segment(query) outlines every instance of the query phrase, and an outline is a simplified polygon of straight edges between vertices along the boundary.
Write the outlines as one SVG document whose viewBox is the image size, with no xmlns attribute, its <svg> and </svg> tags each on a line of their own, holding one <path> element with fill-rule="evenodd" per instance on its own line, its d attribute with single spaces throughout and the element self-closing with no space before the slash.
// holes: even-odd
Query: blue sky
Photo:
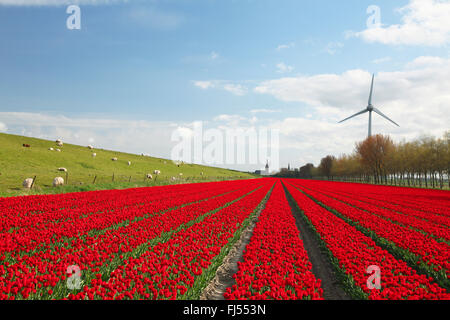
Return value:
<svg viewBox="0 0 450 320">
<path fill-rule="evenodd" d="M 39 114 L 53 121 L 59 117 L 78 120 L 99 119 L 156 122 L 188 127 L 192 121 L 213 121 L 220 115 L 249 119 L 276 126 L 295 118 L 300 126 L 305 120 L 335 123 L 339 116 L 363 109 L 369 86 L 367 78 L 370 73 L 385 74 L 380 86 L 392 87 L 389 82 L 410 79 L 417 68 L 423 71 L 430 67 L 430 58 L 439 58 L 446 66 L 448 57 L 448 24 L 435 26 L 410 41 L 405 15 L 418 20 L 425 10 L 414 0 L 395 1 L 329 0 L 308 1 L 288 0 L 226 0 L 78 1 L 81 9 L 81 30 L 66 29 L 67 1 L 48 0 L 28 1 L 0 0 L 0 122 L 6 132 L 53 138 L 55 134 L 65 135 L 75 143 L 85 143 L 80 132 L 84 125 L 72 125 L 69 131 L 50 125 L 23 123 L 13 117 L 13 113 Z M 281 165 L 290 162 L 297 166 L 307 161 L 319 162 L 320 156 L 335 152 L 350 152 L 355 144 L 349 138 L 343 139 L 337 147 L 295 145 L 295 132 L 282 133 Z M 349 100 L 330 100 L 318 95 L 341 95 L 335 91 L 298 88 L 301 96 L 289 95 L 289 85 L 300 85 L 308 79 L 308 85 L 323 76 L 337 75 L 336 82 L 343 81 L 348 71 L 354 71 L 348 83 L 354 83 L 356 77 L 364 80 L 352 96 L 342 93 Z M 380 120 L 379 131 L 391 134 L 399 139 L 416 137 L 420 133 L 439 134 L 449 127 L 432 118 L 428 123 L 420 123 L 420 130 L 403 128 L 401 132 Z M 379 34 L 365 33 L 368 6 L 376 4 L 380 9 L 382 27 Z M 142 145 L 119 144 L 105 138 L 98 129 L 93 140 L 107 147 L 138 153 Z M 323 134 L 344 136 L 343 127 L 364 138 L 365 119 Z M 154 146 L 155 155 L 168 156 L 168 148 Z M 436 85 L 439 79 L 431 79 L 420 88 L 424 90 Z M 386 103 L 403 99 L 380 96 L 380 100 Z M 390 110 L 388 105 L 383 111 L 398 118 L 399 114 Z M 413 62 L 420 57 L 428 57 L 424 65 Z M 438 33 L 435 42 L 426 32 Z M 280 88 L 275 81 L 289 81 Z M 434 0 L 424 0 L 434 9 Z M 393 33 L 387 29 L 391 26 L 399 26 Z M 303 132 L 305 139 L 315 137 Z M 434 120 L 440 123 L 437 129 Z M 439 15 L 439 9 L 432 12 Z"/>
</svg>

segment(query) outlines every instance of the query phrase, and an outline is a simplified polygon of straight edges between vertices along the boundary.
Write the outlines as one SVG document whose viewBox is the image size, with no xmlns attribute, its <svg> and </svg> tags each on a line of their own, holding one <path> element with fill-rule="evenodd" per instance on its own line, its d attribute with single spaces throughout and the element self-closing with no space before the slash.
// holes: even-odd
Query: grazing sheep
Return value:
<svg viewBox="0 0 450 320">
<path fill-rule="evenodd" d="M 154 174 L 156 175 L 160 175 L 161 173 L 161 171 L 159 170 L 154 170 Z"/>
<path fill-rule="evenodd" d="M 28 144 L 23 144 L 23 147 L 30 148 L 30 145 Z"/>
<path fill-rule="evenodd" d="M 183 176 L 183 173 L 179 173 L 180 176 Z"/>
<path fill-rule="evenodd" d="M 96 153 L 92 153 L 92 157 L 96 157 L 97 154 Z"/>
<path fill-rule="evenodd" d="M 57 141 L 56 139 L 56 144 L 61 147 L 63 146 L 63 142 L 62 141 L 58 139 Z"/>
<path fill-rule="evenodd" d="M 54 151 L 54 148 L 51 147 L 47 150 L 51 151 Z"/>
<path fill-rule="evenodd" d="M 57 169 L 59 170 L 57 171 L 66 172 L 67 172 L 67 169 L 63 167 L 61 167 Z"/>
<path fill-rule="evenodd" d="M 118 161 L 118 158 L 115 157 L 110 160 L 114 161 Z"/>
<path fill-rule="evenodd" d="M 64 185 L 64 179 L 61 177 L 56 177 L 55 179 L 54 177 L 53 183 L 53 187 L 56 187 Z"/>
<path fill-rule="evenodd" d="M 88 149 L 92 150 L 93 149 L 95 148 L 91 145 L 88 145 Z"/>
<path fill-rule="evenodd" d="M 151 180 L 153 178 L 151 174 L 147 174 L 146 177 L 146 178 Z"/>
<path fill-rule="evenodd" d="M 24 180 L 23 183 L 23 187 L 29 189 L 31 188 L 33 181 L 33 179 L 32 178 L 28 178 Z"/>
<path fill-rule="evenodd" d="M 171 178 L 173 182 L 174 181 L 176 180 L 176 177 L 173 177 Z"/>
<path fill-rule="evenodd" d="M 128 166 L 131 166 L 131 161 L 128 161 Z"/>
<path fill-rule="evenodd" d="M 61 152 L 61 150 L 60 149 L 56 149 L 57 152 Z"/>
</svg>

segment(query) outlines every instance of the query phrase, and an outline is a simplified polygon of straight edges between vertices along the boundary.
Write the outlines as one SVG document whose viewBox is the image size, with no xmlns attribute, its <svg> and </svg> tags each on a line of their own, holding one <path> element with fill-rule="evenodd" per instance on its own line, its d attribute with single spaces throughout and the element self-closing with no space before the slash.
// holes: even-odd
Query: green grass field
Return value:
<svg viewBox="0 0 450 320">
<path fill-rule="evenodd" d="M 43 194 L 108 189 L 116 189 L 179 183 L 187 183 L 222 180 L 256 178 L 252 174 L 212 167 L 189 164 L 182 164 L 178 166 L 170 160 L 156 158 L 99 149 L 90 150 L 85 146 L 79 146 L 64 143 L 63 147 L 58 147 L 54 141 L 40 139 L 0 133 L 0 197 L 33 194 Z M 33 178 L 37 176 L 32 190 L 24 189 L 22 185 L 25 178 Z M 52 187 L 52 182 L 55 177 L 61 177 L 65 179 L 66 186 L 56 188 Z M 144 179 L 148 172 L 153 175 L 153 180 Z M 162 174 L 157 177 L 153 174 L 154 170 L 160 170 Z M 61 152 L 49 151 L 49 147 L 61 149 Z M 67 168 L 68 173 L 57 171 L 61 167 Z M 31 148 L 24 148 L 22 144 L 29 144 Z M 112 157 L 117 157 L 119 161 L 112 161 Z M 177 181 L 172 181 L 171 177 L 176 177 Z M 98 155 L 92 158 L 94 152 Z M 131 167 L 127 162 L 131 160 Z"/>
</svg>

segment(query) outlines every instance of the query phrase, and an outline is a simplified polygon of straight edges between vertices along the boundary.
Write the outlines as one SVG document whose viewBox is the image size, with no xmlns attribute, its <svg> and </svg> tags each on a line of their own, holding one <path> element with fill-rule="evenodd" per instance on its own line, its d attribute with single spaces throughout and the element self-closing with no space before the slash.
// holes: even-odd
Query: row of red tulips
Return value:
<svg viewBox="0 0 450 320">
<path fill-rule="evenodd" d="M 371 191 L 372 185 L 345 183 L 310 181 L 305 181 L 309 187 L 318 190 L 336 193 L 344 196 L 353 197 L 358 194 L 358 200 L 382 207 L 388 209 L 431 222 L 438 225 L 450 228 L 450 216 L 448 215 L 450 206 L 450 191 L 445 197 L 441 191 L 437 194 L 433 194 L 432 191 L 428 191 L 430 203 L 426 203 L 422 198 L 418 204 L 414 204 L 417 198 L 413 195 L 398 194 L 394 191 L 400 188 L 391 187 L 394 189 L 384 193 Z M 447 204 L 442 199 L 448 199 Z"/>
<path fill-rule="evenodd" d="M 198 298 L 205 286 L 214 275 L 225 253 L 224 248 L 230 247 L 232 239 L 237 240 L 237 232 L 245 227 L 245 223 L 258 206 L 271 187 L 273 182 L 269 180 L 260 188 L 248 195 L 226 207 L 221 209 L 177 233 L 166 241 L 162 241 L 148 250 L 138 257 L 129 257 L 118 267 L 112 272 L 110 278 L 106 280 L 99 276 L 86 284 L 80 292 L 69 295 L 68 299 L 175 299 Z"/>
<path fill-rule="evenodd" d="M 446 225 L 437 224 L 426 219 L 420 218 L 416 216 L 406 214 L 404 210 L 400 208 L 392 210 L 382 207 L 384 203 L 380 202 L 373 204 L 364 200 L 365 199 L 358 194 L 344 195 L 338 192 L 325 190 L 322 188 L 314 188 L 313 190 L 322 194 L 343 202 L 352 206 L 366 211 L 381 218 L 401 225 L 405 227 L 411 227 L 417 230 L 422 231 L 429 235 L 438 239 L 440 238 L 449 241 L 450 239 L 450 228 Z M 308 183 L 302 185 L 306 187 Z M 441 216 L 439 218 L 447 218 Z M 427 215 L 424 212 L 423 215 Z"/>
<path fill-rule="evenodd" d="M 15 250 L 10 251 L 0 258 L 0 290 L 1 298 L 17 297 L 22 298 L 64 298 L 70 290 L 66 286 L 66 271 L 69 266 L 77 265 L 83 273 L 86 280 L 93 278 L 100 273 L 103 277 L 108 278 L 111 271 L 122 262 L 124 257 L 139 254 L 148 249 L 150 242 L 157 243 L 161 237 L 170 237 L 171 233 L 183 228 L 186 224 L 245 195 L 261 185 L 261 181 L 251 181 L 249 182 L 235 182 L 237 190 L 200 202 L 172 210 L 155 211 L 141 219 L 131 220 L 138 215 L 142 215 L 142 207 L 125 208 L 120 216 L 124 222 L 116 228 L 111 228 L 92 233 L 83 237 L 76 237 L 78 230 L 72 230 L 71 241 L 54 243 L 50 242 L 37 250 L 30 252 Z M 164 206 L 158 206 L 156 210 L 173 207 L 173 199 L 167 199 Z M 90 225 L 90 218 L 82 221 L 92 227 L 97 225 Z M 195 195 L 187 201 L 191 202 L 199 196 Z M 220 189 L 219 194 L 223 193 L 224 189 Z M 196 185 L 190 187 L 195 190 Z M 143 213 L 149 213 L 146 209 Z M 149 210 L 154 208 L 150 206 Z"/>
<path fill-rule="evenodd" d="M 437 190 L 399 187 L 354 183 L 327 182 L 323 184 L 319 181 L 307 181 L 310 183 L 314 183 L 322 188 L 329 186 L 336 190 L 349 190 L 351 194 L 356 192 L 362 195 L 372 198 L 376 200 L 385 201 L 392 204 L 418 210 L 427 213 L 432 213 L 449 217 L 450 213 L 449 209 L 450 205 L 450 192 L 443 190 Z"/>
<path fill-rule="evenodd" d="M 323 299 L 323 291 L 321 287 L 321 281 L 317 279 L 311 271 L 312 267 L 297 228 L 281 182 L 277 182 L 271 195 L 255 226 L 251 239 L 245 250 L 242 263 L 238 263 L 238 271 L 234 276 L 236 284 L 226 290 L 224 297 L 231 300 L 240 299 L 256 299 L 260 300 L 275 299 L 289 300 L 306 299 Z"/>
<path fill-rule="evenodd" d="M 374 232 L 378 237 L 390 241 L 400 248 L 417 256 L 427 265 L 444 278 L 450 279 L 450 246 L 444 242 L 438 242 L 435 239 L 420 232 L 403 225 L 393 223 L 376 215 L 369 212 L 371 208 L 367 208 L 363 205 L 358 205 L 365 210 L 359 209 L 316 191 L 310 189 L 302 188 L 306 193 L 310 195 L 318 201 L 330 208 L 335 210 L 352 221 L 356 222 L 361 226 Z M 305 186 L 305 181 L 295 183 L 300 186 Z"/>
<path fill-rule="evenodd" d="M 146 216 L 185 204 L 199 201 L 240 188 L 243 184 L 225 185 L 217 184 L 208 186 L 198 185 L 181 190 L 177 193 L 171 192 L 166 193 L 164 189 L 160 189 L 160 196 L 151 188 L 144 188 L 150 195 L 144 195 L 142 190 L 138 190 L 142 197 L 118 197 L 113 202 L 117 207 L 106 206 L 101 203 L 95 206 L 91 205 L 87 208 L 81 207 L 73 209 L 66 209 L 58 211 L 58 216 L 63 217 L 53 220 L 39 222 L 35 220 L 42 220 L 39 216 L 44 214 L 34 214 L 28 218 L 37 225 L 24 226 L 13 231 L 0 233 L 0 254 L 14 250 L 24 252 L 30 252 L 38 250 L 48 250 L 48 245 L 53 246 L 63 243 L 69 243 L 84 237 L 94 231 L 98 232 L 124 222 L 130 223 L 137 219 L 141 219 Z M 97 204 L 97 198 L 91 198 L 93 204 Z M 107 193 L 103 192 L 102 198 L 107 197 Z M 20 213 L 20 207 L 15 211 Z M 90 214 L 87 212 L 95 212 Z"/>
<path fill-rule="evenodd" d="M 191 197 L 197 194 L 200 200 L 203 196 L 203 193 L 214 189 L 230 190 L 235 182 L 229 182 L 228 189 L 226 188 L 226 184 L 214 183 L 199 184 L 194 187 L 183 185 L 177 185 L 172 188 L 169 186 L 150 188 L 141 188 L 122 190 L 97 191 L 76 193 L 71 193 L 70 202 L 67 198 L 67 194 L 60 195 L 64 197 L 58 207 L 56 195 L 42 195 L 39 203 L 35 200 L 31 200 L 30 203 L 23 202 L 23 197 L 18 197 L 4 198 L 2 202 L 2 215 L 0 218 L 0 232 L 7 232 L 14 233 L 18 230 L 45 230 L 48 225 L 66 223 L 66 224 L 77 223 L 79 220 L 88 219 L 97 213 L 101 215 L 106 212 L 112 212 L 119 209 L 146 204 L 150 202 L 161 201 L 172 198 L 176 199 L 187 196 Z M 47 200 L 53 205 L 47 205 Z M 177 201 L 181 204 L 185 203 Z"/>
<path fill-rule="evenodd" d="M 370 238 L 312 200 L 294 186 L 291 181 L 286 181 L 287 189 L 295 200 L 310 224 L 316 231 L 331 254 L 337 261 L 337 265 L 348 278 L 347 282 L 348 290 L 358 297 L 367 297 L 371 299 L 450 299 L 450 295 L 444 289 L 433 283 L 431 278 L 418 274 L 403 261 L 397 259 L 385 250 L 381 248 Z M 380 271 L 380 285 L 379 289 L 373 287 L 374 283 L 370 279 L 371 274 L 367 273 L 369 266 L 377 266 Z"/>
</svg>

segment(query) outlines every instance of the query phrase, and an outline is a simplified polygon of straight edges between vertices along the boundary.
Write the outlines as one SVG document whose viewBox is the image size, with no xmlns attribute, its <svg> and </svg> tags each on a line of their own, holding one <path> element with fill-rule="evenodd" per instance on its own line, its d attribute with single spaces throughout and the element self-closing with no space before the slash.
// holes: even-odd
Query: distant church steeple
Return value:
<svg viewBox="0 0 450 320">
<path fill-rule="evenodd" d="M 288 171 L 292 171 L 290 169 L 290 164 L 288 164 Z"/>
<path fill-rule="evenodd" d="M 265 167 L 265 174 L 268 175 L 269 173 L 269 166 L 268 159 Z"/>
</svg>

